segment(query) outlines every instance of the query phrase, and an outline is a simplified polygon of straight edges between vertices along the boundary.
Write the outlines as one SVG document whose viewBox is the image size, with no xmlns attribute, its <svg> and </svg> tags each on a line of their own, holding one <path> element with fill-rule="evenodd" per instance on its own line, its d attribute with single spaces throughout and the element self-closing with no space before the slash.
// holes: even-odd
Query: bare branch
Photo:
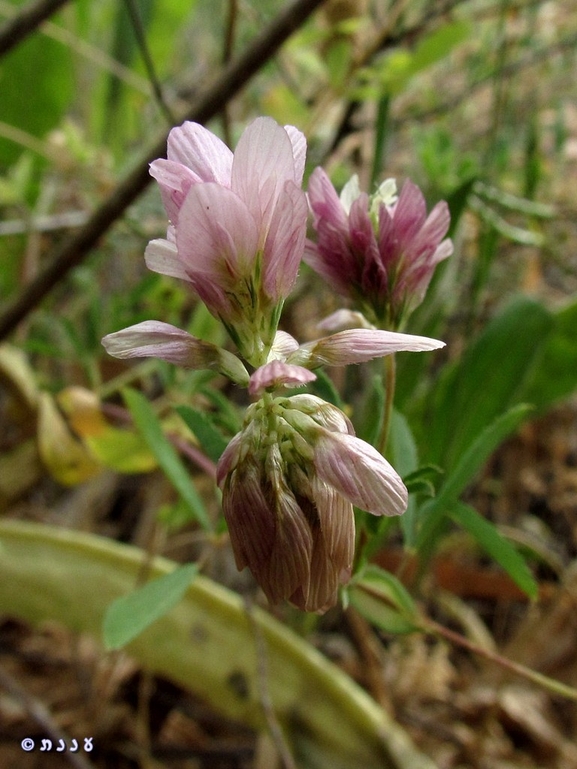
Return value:
<svg viewBox="0 0 577 769">
<path fill-rule="evenodd" d="M 16 46 L 27 36 L 36 30 L 39 25 L 53 14 L 61 7 L 65 5 L 70 0 L 36 0 L 25 7 L 15 16 L 3 25 L 0 29 L 0 57 Z"/>
</svg>

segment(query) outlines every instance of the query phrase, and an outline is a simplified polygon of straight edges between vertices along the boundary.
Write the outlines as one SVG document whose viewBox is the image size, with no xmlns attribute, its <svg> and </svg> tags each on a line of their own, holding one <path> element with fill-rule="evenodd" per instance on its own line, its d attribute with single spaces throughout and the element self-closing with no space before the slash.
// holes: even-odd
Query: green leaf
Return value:
<svg viewBox="0 0 577 769">
<path fill-rule="evenodd" d="M 419 494 L 430 497 L 436 496 L 436 488 L 442 475 L 442 470 L 436 466 L 426 465 L 411 473 L 403 478 L 403 482 L 407 488 L 409 494 Z"/>
<path fill-rule="evenodd" d="M 74 72 L 70 51 L 66 46 L 42 34 L 37 34 L 28 37 L 0 61 L 0 88 L 2 95 L 2 121 L 24 133 L 41 138 L 50 130 L 56 127 L 65 113 L 74 92 Z M 22 146 L 0 137 L 0 166 L 14 161 L 22 151 Z"/>
<path fill-rule="evenodd" d="M 462 20 L 446 24 L 425 37 L 417 46 L 412 56 L 410 71 L 412 75 L 440 61 L 448 55 L 454 47 L 468 38 L 471 32 L 471 25 L 466 21 Z"/>
<path fill-rule="evenodd" d="M 108 608 L 103 619 L 103 633 L 104 643 L 107 650 L 118 649 L 126 645 L 153 623 L 167 613 L 181 600 L 192 580 L 198 573 L 197 564 L 188 564 L 177 568 L 170 573 L 152 580 L 134 591 L 117 599 Z"/>
<path fill-rule="evenodd" d="M 202 450 L 213 462 L 217 463 L 228 443 L 228 442 L 206 412 L 203 412 L 186 405 L 182 405 L 175 408 L 178 413 L 198 440 Z"/>
<path fill-rule="evenodd" d="M 525 404 L 518 404 L 502 414 L 486 427 L 470 445 L 447 478 L 440 491 L 438 499 L 440 503 L 457 498 L 473 480 L 491 454 L 528 416 L 532 411 L 532 406 Z"/>
<path fill-rule="evenodd" d="M 410 427 L 404 415 L 393 407 L 391 418 L 387 449 L 387 455 L 390 459 L 392 465 L 403 478 L 410 492 L 414 493 L 416 489 L 409 486 L 411 475 L 418 469 L 418 450 Z M 405 546 L 410 548 L 415 544 L 416 530 L 417 502 L 414 496 L 409 496 L 407 509 L 400 519 L 400 524 L 403 534 Z M 383 418 L 379 412 L 379 426 Z M 381 379 L 381 387 L 384 391 Z"/>
<path fill-rule="evenodd" d="M 418 470 L 418 451 L 412 431 L 404 415 L 396 409 L 393 409 L 391 417 L 390 430 L 388 439 L 387 452 L 391 462 L 399 474 L 404 477 Z"/>
<path fill-rule="evenodd" d="M 419 629 L 419 614 L 418 609 L 409 593 L 394 575 L 374 565 L 370 565 L 361 573 L 360 577 L 355 579 L 348 592 L 351 604 L 367 619 L 373 624 L 390 633 L 408 633 Z"/>
<path fill-rule="evenodd" d="M 447 511 L 448 506 L 452 505 L 474 478 L 491 454 L 507 436 L 513 432 L 532 410 L 528 404 L 519 404 L 500 416 L 484 429 L 470 445 L 454 468 L 447 477 L 436 498 L 421 508 L 420 515 L 424 519 L 418 537 L 417 545 L 418 549 L 430 552 L 433 548 L 439 533 L 439 526 Z"/>
<path fill-rule="evenodd" d="M 452 506 L 450 513 L 452 520 L 465 529 L 488 554 L 504 569 L 515 583 L 528 595 L 534 600 L 538 594 L 538 586 L 525 561 L 515 548 L 497 529 L 493 524 L 486 520 L 472 507 L 464 503 L 458 502 Z"/>
<path fill-rule="evenodd" d="M 383 382 L 383 377 L 379 374 L 375 374 L 371 381 L 371 387 L 361 405 L 359 417 L 353 420 L 355 425 L 356 432 L 359 437 L 374 446 L 377 441 L 384 415 L 385 397 L 385 390 Z"/>
<path fill-rule="evenodd" d="M 507 409 L 525 397 L 524 385 L 532 371 L 541 348 L 545 343 L 553 323 L 552 315 L 539 303 L 526 297 L 516 297 L 487 325 L 478 338 L 469 345 L 459 362 L 446 368 L 435 389 L 427 397 L 427 411 L 415 428 L 422 427 L 417 442 L 422 448 L 422 459 L 442 467 L 449 474 L 483 429 Z"/>
<path fill-rule="evenodd" d="M 210 530 L 211 526 L 205 507 L 193 484 L 189 474 L 176 451 L 163 432 L 161 424 L 145 396 L 135 390 L 127 388 L 123 392 L 123 396 L 137 427 L 166 475 L 203 529 Z"/>
<path fill-rule="evenodd" d="M 111 426 L 95 435 L 83 436 L 83 440 L 98 461 L 117 472 L 126 474 L 150 472 L 157 466 L 157 460 L 143 439 L 142 435 L 127 430 L 115 428 Z"/>
<path fill-rule="evenodd" d="M 410 79 L 423 70 L 440 61 L 446 57 L 456 45 L 463 41 L 470 35 L 471 27 L 466 21 L 458 21 L 447 24 L 433 32 L 422 40 L 413 51 L 396 49 L 378 61 L 375 66 L 364 68 L 359 72 L 361 80 L 365 80 L 369 87 L 368 94 L 373 98 L 377 95 L 371 92 L 371 86 L 381 85 L 381 89 L 392 95 L 400 93 L 405 89 Z M 355 96 L 359 97 L 363 90 L 362 86 L 355 92 Z"/>
<path fill-rule="evenodd" d="M 577 335 L 575 331 L 577 327 L 577 300 L 573 299 L 570 303 L 558 310 L 553 316 L 553 326 L 551 332 L 542 348 L 541 354 L 526 385 L 523 395 L 524 399 L 534 404 L 541 413 L 558 400 L 569 396 L 577 390 Z"/>
<path fill-rule="evenodd" d="M 329 82 L 332 88 L 338 91 L 345 85 L 347 76 L 350 70 L 352 51 L 352 44 L 350 40 L 345 38 L 336 38 L 329 45 L 325 53 L 324 59 L 328 70 Z"/>
</svg>

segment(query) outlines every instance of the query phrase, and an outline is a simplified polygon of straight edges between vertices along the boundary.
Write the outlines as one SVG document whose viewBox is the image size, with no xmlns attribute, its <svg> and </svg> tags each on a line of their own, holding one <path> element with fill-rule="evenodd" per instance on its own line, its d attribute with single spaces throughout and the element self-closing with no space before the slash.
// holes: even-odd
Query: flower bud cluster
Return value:
<svg viewBox="0 0 577 769">
<path fill-rule="evenodd" d="M 322 612 L 336 603 L 339 585 L 350 579 L 354 550 L 355 530 L 353 504 L 379 515 L 399 515 L 406 509 L 407 492 L 399 476 L 376 450 L 354 436 L 352 424 L 343 412 L 319 398 L 306 394 L 275 398 L 266 394 L 249 408 L 242 431 L 235 436 L 221 457 L 217 472 L 217 480 L 223 491 L 223 510 L 229 529 L 237 568 L 249 567 L 271 603 L 287 600 L 303 610 Z"/>
</svg>

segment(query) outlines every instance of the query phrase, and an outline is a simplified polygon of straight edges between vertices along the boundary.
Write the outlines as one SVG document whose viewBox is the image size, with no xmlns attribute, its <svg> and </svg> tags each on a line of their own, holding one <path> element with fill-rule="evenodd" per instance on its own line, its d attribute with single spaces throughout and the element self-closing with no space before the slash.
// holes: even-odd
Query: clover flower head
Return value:
<svg viewBox="0 0 577 769">
<path fill-rule="evenodd" d="M 371 197 L 360 190 L 358 177 L 354 176 L 344 187 L 339 197 L 324 170 L 317 167 L 309 180 L 308 195 L 317 239 L 307 241 L 304 260 L 339 293 L 349 298 L 378 325 L 386 324 L 398 328 L 407 314 L 421 303 L 437 264 L 453 252 L 451 239 L 443 239 L 448 229 L 450 218 L 447 204 L 443 201 L 437 203 L 428 216 L 424 198 L 419 188 L 408 179 L 397 197 L 396 182 L 388 178 Z"/>
<path fill-rule="evenodd" d="M 145 260 L 151 270 L 183 279 L 189 283 L 211 312 L 225 324 L 244 358 L 256 364 L 261 363 L 262 349 L 268 347 L 275 332 L 282 303 L 294 285 L 304 249 L 307 212 L 306 197 L 301 187 L 307 143 L 302 133 L 292 126 L 281 127 L 271 118 L 261 117 L 252 122 L 242 134 L 234 153 L 217 137 L 198 123 L 186 122 L 169 133 L 167 158 L 153 161 L 150 171 L 159 184 L 163 202 L 170 222 L 166 238 L 153 240 L 146 249 Z"/>
</svg>

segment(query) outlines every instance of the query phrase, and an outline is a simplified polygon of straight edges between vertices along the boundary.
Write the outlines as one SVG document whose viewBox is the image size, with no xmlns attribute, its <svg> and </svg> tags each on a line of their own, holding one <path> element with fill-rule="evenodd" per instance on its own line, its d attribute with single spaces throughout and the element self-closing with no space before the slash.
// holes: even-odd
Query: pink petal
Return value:
<svg viewBox="0 0 577 769">
<path fill-rule="evenodd" d="M 376 515 L 398 515 L 403 513 L 407 507 L 408 493 L 400 477 L 388 462 L 369 444 L 351 435 L 345 435 L 324 430 L 315 447 L 315 464 L 319 477 L 332 486 L 354 505 Z"/>
<path fill-rule="evenodd" d="M 179 255 L 191 280 L 197 272 L 204 280 L 213 281 L 218 289 L 235 293 L 239 290 L 238 282 L 250 275 L 257 254 L 258 234 L 254 221 L 243 201 L 230 190 L 213 183 L 205 183 L 191 188 L 181 209 L 177 231 L 177 244 Z M 199 294 L 204 298 L 200 289 L 195 285 Z"/>
<path fill-rule="evenodd" d="M 233 154 L 229 148 L 216 136 L 202 125 L 186 121 L 182 126 L 171 129 L 168 139 L 168 160 L 183 164 L 192 171 L 198 181 L 207 182 L 216 182 L 230 188 Z"/>
<path fill-rule="evenodd" d="M 165 239 L 156 239 L 149 242 L 145 251 L 145 261 L 147 266 L 151 271 L 188 281 L 188 277 L 184 265 L 180 259 L 176 245 Z"/>
<path fill-rule="evenodd" d="M 394 207 L 393 217 L 396 236 L 399 238 L 400 246 L 400 250 L 404 251 L 410 244 L 412 239 L 416 236 L 426 219 L 426 205 L 424 197 L 419 187 L 407 179 L 402 188 L 397 202 Z"/>
<path fill-rule="evenodd" d="M 417 252 L 428 246 L 435 249 L 447 232 L 450 224 L 450 214 L 448 206 L 445 201 L 441 201 L 433 208 L 415 239 L 415 243 L 411 247 Z"/>
<path fill-rule="evenodd" d="M 440 243 L 435 252 L 432 259 L 435 265 L 437 264 L 449 256 L 453 254 L 454 248 L 453 242 L 449 237 Z"/>
<path fill-rule="evenodd" d="M 317 167 L 311 174 L 308 184 L 308 195 L 311 208 L 316 219 L 323 218 L 344 232 L 347 230 L 347 218 L 344 211 L 339 197 L 335 189 L 326 173 L 321 167 Z"/>
<path fill-rule="evenodd" d="M 290 365 L 279 360 L 274 360 L 256 369 L 257 370 L 250 376 L 249 391 L 250 395 L 257 395 L 270 388 L 277 388 L 281 386 L 300 386 L 316 379 L 316 375 L 310 371 L 299 366 Z"/>
<path fill-rule="evenodd" d="M 274 216 L 271 221 L 264 249 L 263 286 L 266 293 L 275 303 L 289 295 L 295 283 L 304 251 L 308 211 L 305 194 L 293 182 L 286 182 L 284 190 L 280 193 Z"/>
<path fill-rule="evenodd" d="M 374 327 L 365 317 L 361 312 L 351 310 L 342 308 L 329 315 L 317 324 L 317 328 L 328 331 L 333 331 L 359 328 L 374 329 Z"/>
<path fill-rule="evenodd" d="M 295 127 L 291 125 L 283 126 L 291 142 L 294 161 L 294 182 L 300 187 L 303 178 L 305 166 L 307 146 L 305 137 L 303 133 Z"/>
<path fill-rule="evenodd" d="M 170 324 L 158 321 L 144 321 L 104 337 L 102 343 L 109 354 L 115 357 L 125 359 L 137 357 L 156 357 L 178 365 L 197 367 L 203 367 L 214 360 L 216 346 L 195 338 L 183 330 Z"/>
<path fill-rule="evenodd" d="M 277 199 L 286 181 L 295 181 L 295 164 L 292 145 L 286 130 L 280 126 L 272 118 L 258 118 L 249 125 L 240 138 L 234 156 L 231 179 L 232 188 L 248 206 L 256 221 L 260 223 L 261 232 L 266 234 L 274 213 Z"/>
<path fill-rule="evenodd" d="M 239 358 L 230 352 L 211 343 L 195 338 L 183 330 L 169 324 L 157 321 L 145 321 L 106 336 L 102 339 L 102 343 L 110 355 L 123 359 L 138 357 L 155 357 L 177 365 L 198 369 L 209 369 L 216 370 L 224 374 L 237 384 L 247 386 L 249 380 L 248 373 Z"/>
<path fill-rule="evenodd" d="M 289 355 L 286 362 L 313 368 L 322 365 L 336 366 L 360 363 L 400 351 L 424 351 L 442 348 L 446 343 L 431 338 L 389 331 L 366 329 L 349 329 L 301 346 L 298 350 Z"/>
<path fill-rule="evenodd" d="M 178 213 L 188 191 L 193 184 L 200 181 L 199 177 L 188 168 L 180 163 L 163 159 L 152 161 L 150 168 L 150 173 L 158 182 L 164 206 L 170 221 L 175 225 L 178 221 Z"/>
<path fill-rule="evenodd" d="M 298 349 L 299 345 L 296 339 L 286 332 L 280 330 L 276 332 L 272 346 L 268 356 L 269 358 L 268 362 L 275 360 L 279 360 L 284 361 L 290 353 Z"/>
</svg>

